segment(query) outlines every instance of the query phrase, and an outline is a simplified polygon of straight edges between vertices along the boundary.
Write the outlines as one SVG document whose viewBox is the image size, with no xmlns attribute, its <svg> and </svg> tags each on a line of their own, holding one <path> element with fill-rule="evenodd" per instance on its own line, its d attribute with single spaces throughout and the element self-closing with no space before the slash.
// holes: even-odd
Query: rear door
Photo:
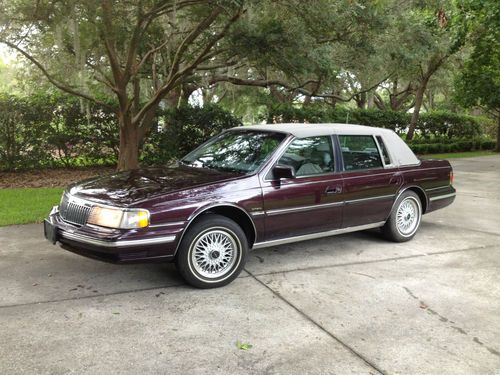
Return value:
<svg viewBox="0 0 500 375">
<path fill-rule="evenodd" d="M 370 135 L 339 135 L 338 140 L 342 156 L 344 187 L 343 198 L 345 202 L 342 227 L 346 228 L 385 221 L 390 213 L 395 196 L 403 180 L 398 168 L 394 167 L 384 145 L 382 137 Z"/>
<path fill-rule="evenodd" d="M 334 158 L 332 136 L 321 136 L 317 137 L 299 138 L 294 139 L 276 164 L 292 166 L 296 174 L 295 178 L 277 180 L 272 175 L 272 169 L 262 183 L 265 213 L 266 236 L 267 240 L 290 237 L 340 228 L 342 217 L 342 176 Z"/>
</svg>

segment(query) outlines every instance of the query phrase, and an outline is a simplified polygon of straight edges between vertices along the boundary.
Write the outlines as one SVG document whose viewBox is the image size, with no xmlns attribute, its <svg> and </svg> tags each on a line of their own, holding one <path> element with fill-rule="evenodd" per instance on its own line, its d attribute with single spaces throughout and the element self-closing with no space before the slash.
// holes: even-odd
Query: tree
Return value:
<svg viewBox="0 0 500 375">
<path fill-rule="evenodd" d="M 115 0 L 42 0 L 34 3 L 28 0 L 5 0 L 0 3 L 0 40 L 30 62 L 58 89 L 101 105 L 114 107 L 120 127 L 120 143 L 118 169 L 137 168 L 139 146 L 151 127 L 159 107 L 173 105 L 186 100 L 195 89 L 224 83 L 269 88 L 274 95 L 292 98 L 303 97 L 348 102 L 359 93 L 347 93 L 335 86 L 339 81 L 336 76 L 346 65 L 343 50 L 350 47 L 362 54 L 369 30 L 373 29 L 382 11 L 382 5 L 365 5 L 349 0 L 320 0 L 312 6 L 301 1 L 239 0 L 138 0 L 126 2 Z"/>
<path fill-rule="evenodd" d="M 467 20 L 470 31 L 470 37 L 468 41 L 472 46 L 472 51 L 456 81 L 456 97 L 458 102 L 467 107 L 481 107 L 497 121 L 497 134 L 496 151 L 500 152 L 500 4 L 496 1 L 486 0 L 482 2 L 467 1 L 463 9 L 463 17 Z"/>
<path fill-rule="evenodd" d="M 303 106 L 315 101 L 324 101 L 334 105 L 339 102 L 346 103 L 354 99 L 362 101 L 363 96 L 386 78 L 377 69 L 370 69 L 371 76 L 363 76 L 362 83 L 357 79 L 367 57 L 371 55 L 383 28 L 384 10 L 383 2 L 369 2 L 361 4 L 350 0 L 323 0 L 312 3 L 296 0 L 268 2 L 266 6 L 248 12 L 247 22 L 240 22 L 234 31 L 231 45 L 238 54 L 245 57 L 246 64 L 211 72 L 207 77 L 207 87 L 234 85 L 255 87 L 259 97 L 265 87 L 273 102 L 300 102 Z"/>
<path fill-rule="evenodd" d="M 40 1 L 18 0 L 0 3 L 0 41 L 34 64 L 53 85 L 63 91 L 110 108 L 108 97 L 113 98 L 120 129 L 119 170 L 137 167 L 139 145 L 150 128 L 160 103 L 192 78 L 196 71 L 213 69 L 217 64 L 231 64 L 224 42 L 232 27 L 245 12 L 245 7 L 237 1 L 209 0 L 141 0 L 130 2 L 123 2 L 115 0 L 61 1 Z"/>
<path fill-rule="evenodd" d="M 398 37 L 396 50 L 406 64 L 402 64 L 404 73 L 403 77 L 410 81 L 414 92 L 414 102 L 413 111 L 407 134 L 408 141 L 413 138 L 426 91 L 429 83 L 434 74 L 445 64 L 450 57 L 457 52 L 463 43 L 463 33 L 456 15 L 457 11 L 456 5 L 453 1 L 441 0 L 433 0 L 426 2 L 415 1 L 408 7 L 400 10 L 401 17 L 397 19 L 396 28 Z"/>
</svg>

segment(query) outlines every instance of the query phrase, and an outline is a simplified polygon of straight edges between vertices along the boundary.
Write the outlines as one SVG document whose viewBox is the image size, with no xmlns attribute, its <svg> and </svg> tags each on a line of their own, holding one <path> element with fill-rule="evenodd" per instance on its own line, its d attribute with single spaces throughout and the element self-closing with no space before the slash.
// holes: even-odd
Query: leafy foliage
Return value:
<svg viewBox="0 0 500 375">
<path fill-rule="evenodd" d="M 0 169 L 5 169 L 12 170 L 21 167 L 26 167 L 28 168 L 48 164 L 51 155 L 47 152 L 48 146 L 47 139 L 51 130 L 51 109 L 48 103 L 35 99 L 30 101 L 10 96 L 3 95 L 0 99 Z"/>
<path fill-rule="evenodd" d="M 79 101 L 73 98 L 54 96 L 26 98 L 22 99 L 11 96 L 1 96 L 0 101 L 0 170 L 16 170 L 62 166 L 78 166 L 115 164 L 118 153 L 118 141 L 115 136 L 118 125 L 112 112 L 96 105 L 91 105 L 87 112 L 81 110 Z M 230 113 L 215 105 L 207 105 L 203 107 L 193 107 L 185 105 L 177 109 L 166 110 L 158 114 L 155 123 L 159 125 L 148 135 L 142 146 L 142 159 L 146 165 L 160 165 L 182 156 L 212 136 L 228 128 L 242 125 L 241 121 Z"/>
<path fill-rule="evenodd" d="M 480 2 L 468 0 L 464 5 L 464 17 L 468 23 L 468 28 L 472 30 L 469 41 L 473 44 L 472 51 L 456 81 L 456 100 L 465 107 L 480 106 L 491 112 L 495 117 L 500 117 L 500 5 L 498 1 L 485 0 Z"/>
<path fill-rule="evenodd" d="M 301 107 L 286 105 L 279 105 L 270 109 L 266 119 L 268 123 L 283 122 L 328 123 L 330 122 L 360 124 L 391 129 L 404 136 L 412 114 L 393 111 L 386 111 L 362 109 L 351 109 L 339 107 L 332 107 L 321 105 Z M 426 139 L 440 136 L 451 137 L 464 137 L 473 138 L 484 134 L 489 123 L 487 119 L 463 115 L 459 115 L 449 112 L 438 111 L 422 114 L 417 124 L 417 133 L 419 137 Z"/>
<path fill-rule="evenodd" d="M 118 148 L 117 141 L 115 136 L 117 125 L 114 119 L 114 114 L 96 105 L 91 106 L 87 113 L 81 111 L 79 100 L 67 97 L 39 96 L 28 99 L 9 96 L 1 96 L 0 101 L 0 169 L 7 170 L 27 169 L 51 166 L 66 166 L 108 164 L 115 161 Z"/>
<path fill-rule="evenodd" d="M 215 105 L 207 105 L 204 107 L 193 107 L 185 105 L 177 109 L 167 111 L 159 116 L 161 121 L 164 125 L 160 127 L 149 136 L 146 143 L 143 148 L 142 161 L 148 165 L 161 165 L 173 159 L 180 158 L 211 137 L 226 129 L 242 125 L 241 121 L 235 117 L 230 113 Z"/>
</svg>

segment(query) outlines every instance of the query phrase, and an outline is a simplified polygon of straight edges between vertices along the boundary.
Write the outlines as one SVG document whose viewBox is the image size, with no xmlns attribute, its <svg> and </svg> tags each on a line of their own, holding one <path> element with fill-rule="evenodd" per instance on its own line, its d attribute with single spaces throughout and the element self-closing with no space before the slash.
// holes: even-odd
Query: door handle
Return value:
<svg viewBox="0 0 500 375">
<path fill-rule="evenodd" d="M 342 187 L 340 186 L 328 186 L 325 191 L 326 194 L 337 194 L 342 192 Z"/>
</svg>

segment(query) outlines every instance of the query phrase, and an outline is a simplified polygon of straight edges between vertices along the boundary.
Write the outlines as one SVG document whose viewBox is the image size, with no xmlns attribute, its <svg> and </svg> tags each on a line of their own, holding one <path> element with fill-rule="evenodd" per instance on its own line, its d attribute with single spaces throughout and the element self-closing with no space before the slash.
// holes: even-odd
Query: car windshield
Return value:
<svg viewBox="0 0 500 375">
<path fill-rule="evenodd" d="M 181 161 L 183 164 L 199 168 L 205 168 L 247 174 L 255 172 L 272 154 L 285 137 L 285 134 L 272 132 L 246 131 L 243 130 L 239 131 L 231 131 L 225 132 L 207 142 L 184 157 Z"/>
</svg>

